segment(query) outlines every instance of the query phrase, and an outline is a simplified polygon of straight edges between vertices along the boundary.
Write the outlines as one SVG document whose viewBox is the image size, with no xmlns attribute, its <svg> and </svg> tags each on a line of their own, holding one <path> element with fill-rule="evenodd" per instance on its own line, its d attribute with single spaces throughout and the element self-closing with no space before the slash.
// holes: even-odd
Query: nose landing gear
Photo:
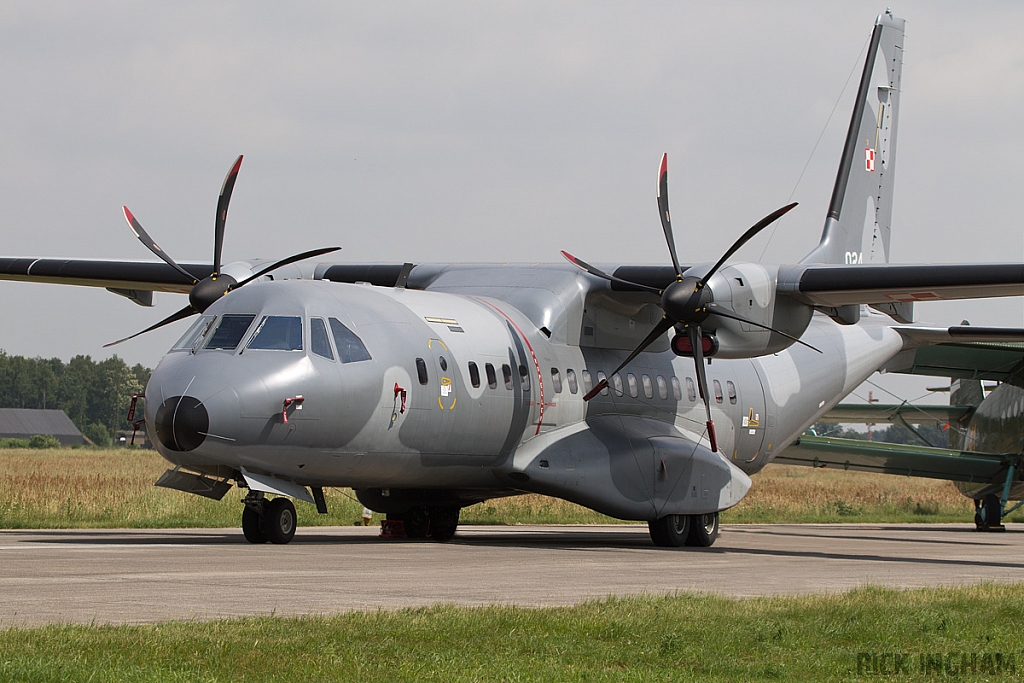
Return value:
<svg viewBox="0 0 1024 683">
<path fill-rule="evenodd" d="M 655 545 L 662 547 L 679 547 L 683 546 L 700 547 L 710 547 L 718 537 L 719 530 L 718 511 L 706 514 L 696 515 L 670 515 L 648 522 L 650 535 Z"/>
<path fill-rule="evenodd" d="M 268 541 L 275 544 L 288 544 L 294 536 L 297 525 L 295 508 L 290 499 L 282 497 L 267 501 L 262 491 L 251 491 L 243 501 L 242 528 L 245 539 L 251 543 L 260 544 Z"/>
</svg>

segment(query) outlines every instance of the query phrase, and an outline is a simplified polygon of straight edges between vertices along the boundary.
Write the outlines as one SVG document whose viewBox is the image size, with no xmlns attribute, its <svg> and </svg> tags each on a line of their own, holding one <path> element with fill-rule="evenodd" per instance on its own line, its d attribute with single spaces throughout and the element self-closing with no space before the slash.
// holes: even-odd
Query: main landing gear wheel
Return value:
<svg viewBox="0 0 1024 683">
<path fill-rule="evenodd" d="M 411 539 L 421 539 L 427 537 L 430 526 L 430 518 L 429 511 L 423 507 L 416 507 L 401 515 L 406 536 Z"/>
<path fill-rule="evenodd" d="M 260 544 L 265 543 L 269 540 L 266 532 L 263 527 L 260 513 L 252 507 L 246 505 L 243 510 L 242 517 L 242 528 L 245 539 L 249 542 L 255 544 Z"/>
<path fill-rule="evenodd" d="M 295 508 L 290 499 L 280 497 L 274 499 L 267 505 L 263 521 L 267 537 L 270 542 L 276 544 L 288 544 L 294 536 L 297 525 Z"/>
<path fill-rule="evenodd" d="M 709 547 L 714 543 L 718 536 L 719 532 L 719 512 L 716 512 L 699 515 L 695 515 L 691 516 L 689 533 L 686 543 L 687 546 L 701 547 Z"/>
<path fill-rule="evenodd" d="M 648 522 L 650 536 L 655 545 L 662 547 L 679 547 L 684 545 L 689 537 L 691 520 L 689 515 L 668 515 Z"/>
<path fill-rule="evenodd" d="M 988 494 L 981 500 L 975 500 L 975 506 L 976 510 L 975 519 L 976 527 L 978 531 L 1005 531 L 1005 527 L 1001 521 L 1002 510 L 1000 497 L 995 494 Z"/>
<path fill-rule="evenodd" d="M 431 512 L 429 534 L 430 538 L 439 542 L 446 542 L 452 539 L 456 532 L 458 526 L 460 513 L 460 508 L 456 506 L 450 507 L 441 507 L 433 508 Z"/>
</svg>

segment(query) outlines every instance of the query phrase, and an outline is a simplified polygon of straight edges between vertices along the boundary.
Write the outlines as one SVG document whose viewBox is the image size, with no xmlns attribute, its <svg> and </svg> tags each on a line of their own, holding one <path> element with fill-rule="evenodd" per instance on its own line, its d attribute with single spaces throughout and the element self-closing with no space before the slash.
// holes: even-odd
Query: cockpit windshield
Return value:
<svg viewBox="0 0 1024 683">
<path fill-rule="evenodd" d="M 256 315 L 225 314 L 221 317 L 219 325 L 206 344 L 204 348 L 211 349 L 232 350 L 237 347 Z"/>
<path fill-rule="evenodd" d="M 215 317 L 211 315 L 202 315 L 172 347 L 170 351 L 178 351 L 189 350 L 193 348 L 202 336 L 207 333 Z"/>
<path fill-rule="evenodd" d="M 248 344 L 247 349 L 298 351 L 303 350 L 302 329 L 302 319 L 297 316 L 265 316 L 261 322 L 253 338 Z"/>
</svg>

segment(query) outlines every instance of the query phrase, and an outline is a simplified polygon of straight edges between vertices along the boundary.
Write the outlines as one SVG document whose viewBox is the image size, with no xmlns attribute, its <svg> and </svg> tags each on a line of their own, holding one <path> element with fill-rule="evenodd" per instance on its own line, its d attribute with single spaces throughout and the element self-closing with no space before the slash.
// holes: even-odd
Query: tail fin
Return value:
<svg viewBox="0 0 1024 683">
<path fill-rule="evenodd" d="M 888 262 L 897 130 L 905 21 L 888 12 L 878 16 L 872 35 L 857 96 L 820 244 L 800 263 L 849 264 Z"/>
</svg>

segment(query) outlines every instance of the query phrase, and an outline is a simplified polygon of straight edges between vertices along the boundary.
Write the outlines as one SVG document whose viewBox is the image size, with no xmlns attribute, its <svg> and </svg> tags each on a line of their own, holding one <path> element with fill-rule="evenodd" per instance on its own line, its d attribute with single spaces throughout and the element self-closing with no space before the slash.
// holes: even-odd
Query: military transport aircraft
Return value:
<svg viewBox="0 0 1024 683">
<path fill-rule="evenodd" d="M 0 258 L 0 278 L 104 287 L 145 305 L 156 291 L 188 293 L 189 305 L 151 328 L 199 316 L 157 366 L 145 391 L 145 426 L 158 451 L 174 465 L 157 484 L 219 499 L 235 484 L 246 490 L 241 527 L 250 542 L 288 543 L 295 531 L 294 497 L 326 510 L 323 487 L 351 487 L 366 506 L 403 522 L 408 536 L 447 540 L 455 533 L 461 508 L 488 499 L 531 491 L 566 499 L 618 518 L 648 521 L 652 540 L 660 546 L 711 545 L 718 534 L 718 512 L 741 501 L 756 473 L 879 367 L 918 343 L 913 334 L 912 301 L 1024 294 L 1024 264 L 898 265 L 888 264 L 904 23 L 887 11 L 875 23 L 820 245 L 797 265 L 725 264 L 740 246 L 795 205 L 785 206 L 756 223 L 715 263 L 687 264 L 685 240 L 677 251 L 669 213 L 667 158 L 659 166 L 657 203 L 671 264 L 593 266 L 566 253 L 569 263 L 526 265 L 300 263 L 317 251 L 274 262 L 220 263 L 227 207 L 241 159 L 230 170 L 218 204 L 212 265 L 177 264 L 158 247 L 129 210 L 123 210 L 129 226 L 163 263 Z"/>
</svg>

